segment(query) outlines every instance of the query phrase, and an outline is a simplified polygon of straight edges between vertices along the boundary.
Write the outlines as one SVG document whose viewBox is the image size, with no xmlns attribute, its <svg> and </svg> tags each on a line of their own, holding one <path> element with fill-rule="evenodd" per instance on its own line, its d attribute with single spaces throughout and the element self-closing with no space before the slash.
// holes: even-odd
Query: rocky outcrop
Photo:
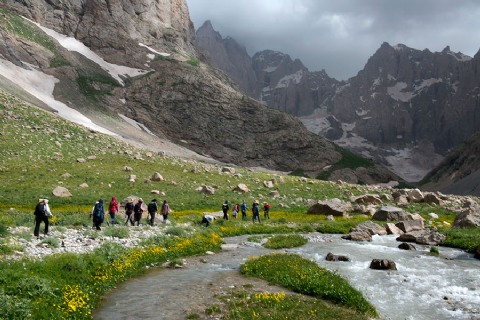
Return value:
<svg viewBox="0 0 480 320">
<path fill-rule="evenodd" d="M 335 255 L 331 253 L 328 253 L 326 257 L 326 260 L 329 261 L 340 261 L 349 262 L 350 260 L 347 256 L 339 255 Z"/>
<path fill-rule="evenodd" d="M 311 206 L 307 212 L 307 214 L 324 215 L 343 216 L 343 217 L 347 216 L 351 208 L 351 204 L 336 198 L 332 199 L 328 199 L 324 201 L 320 201 L 320 202 Z"/>
<path fill-rule="evenodd" d="M 452 228 L 469 228 L 480 227 L 480 212 L 469 209 L 463 211 L 456 216 L 452 226 Z"/>
<path fill-rule="evenodd" d="M 372 269 L 383 270 L 397 270 L 395 262 L 385 259 L 373 259 L 370 265 L 371 270 Z"/>
<path fill-rule="evenodd" d="M 371 234 L 372 235 L 386 235 L 387 233 L 386 229 L 371 221 L 367 221 L 360 224 L 355 227 L 350 229 L 349 233 L 358 232 L 367 232 Z"/>
</svg>

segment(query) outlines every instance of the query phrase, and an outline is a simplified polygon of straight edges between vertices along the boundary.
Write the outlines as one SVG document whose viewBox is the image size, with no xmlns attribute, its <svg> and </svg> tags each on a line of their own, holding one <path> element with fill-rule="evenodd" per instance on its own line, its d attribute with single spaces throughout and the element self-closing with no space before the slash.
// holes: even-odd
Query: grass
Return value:
<svg viewBox="0 0 480 320">
<path fill-rule="evenodd" d="M 439 251 L 437 247 L 435 246 L 431 246 L 429 254 L 430 253 L 432 255 L 438 256 L 439 255 Z"/>
<path fill-rule="evenodd" d="M 247 238 L 247 241 L 257 243 L 261 243 L 264 238 L 263 236 L 251 236 Z"/>
<path fill-rule="evenodd" d="M 200 65 L 200 61 L 199 60 L 192 57 L 190 57 L 190 59 L 185 62 L 195 67 L 198 67 Z"/>
<path fill-rule="evenodd" d="M 290 248 L 302 246 L 308 242 L 308 240 L 303 237 L 299 235 L 280 235 L 269 238 L 267 242 L 263 244 L 264 247 L 269 249 L 273 249 Z"/>
<path fill-rule="evenodd" d="M 105 236 L 115 237 L 118 238 L 122 239 L 124 238 L 128 238 L 130 233 L 129 228 L 124 226 L 118 227 L 111 226 L 113 227 L 108 227 L 103 229 L 103 232 Z"/>
<path fill-rule="evenodd" d="M 444 227 L 438 229 L 438 232 L 444 234 L 447 238 L 441 245 L 456 248 L 463 249 L 470 253 L 475 253 L 477 248 L 480 244 L 480 228 L 460 229 L 456 229 Z"/>
<path fill-rule="evenodd" d="M 57 248 L 60 246 L 59 242 L 56 238 L 51 237 L 47 238 L 46 238 L 40 242 L 43 244 L 48 244 L 52 247 Z"/>
<path fill-rule="evenodd" d="M 346 307 L 351 308 L 363 314 L 375 317 L 377 314 L 373 306 L 363 297 L 361 293 L 349 285 L 347 281 L 337 274 L 321 268 L 314 262 L 297 255 L 289 254 L 270 254 L 259 257 L 250 258 L 246 263 L 241 266 L 241 273 L 247 276 L 257 277 L 272 282 L 299 293 L 328 300 Z"/>
</svg>

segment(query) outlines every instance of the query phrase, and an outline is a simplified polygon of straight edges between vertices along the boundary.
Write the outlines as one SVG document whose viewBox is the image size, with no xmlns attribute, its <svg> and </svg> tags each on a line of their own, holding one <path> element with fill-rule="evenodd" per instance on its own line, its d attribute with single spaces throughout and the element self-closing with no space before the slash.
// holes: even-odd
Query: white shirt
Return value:
<svg viewBox="0 0 480 320">
<path fill-rule="evenodd" d="M 52 214 L 48 205 L 49 204 L 45 204 L 45 212 L 48 213 L 52 218 L 53 216 L 53 214 Z"/>
<path fill-rule="evenodd" d="M 208 220 L 213 222 L 214 221 L 214 217 L 210 215 L 205 215 L 204 217 Z"/>
</svg>

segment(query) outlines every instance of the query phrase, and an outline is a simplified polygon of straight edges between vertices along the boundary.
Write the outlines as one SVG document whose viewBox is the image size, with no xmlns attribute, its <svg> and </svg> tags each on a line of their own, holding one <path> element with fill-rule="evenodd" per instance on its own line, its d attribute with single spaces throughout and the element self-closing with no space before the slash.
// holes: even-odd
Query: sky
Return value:
<svg viewBox="0 0 480 320">
<path fill-rule="evenodd" d="M 326 70 L 329 75 L 339 80 L 345 80 L 357 74 L 365 65 L 369 57 L 373 55 L 383 42 L 388 42 L 391 46 L 401 43 L 416 49 L 428 49 L 433 52 L 443 50 L 448 44 L 452 51 L 474 56 L 480 48 L 480 1 L 470 0 L 290 0 L 187 0 L 191 18 L 197 30 L 207 20 L 211 20 L 214 29 L 220 32 L 223 37 L 230 36 L 245 46 L 251 57 L 258 51 L 267 49 L 279 51 L 290 55 L 292 59 L 300 59 L 310 71 Z"/>
</svg>

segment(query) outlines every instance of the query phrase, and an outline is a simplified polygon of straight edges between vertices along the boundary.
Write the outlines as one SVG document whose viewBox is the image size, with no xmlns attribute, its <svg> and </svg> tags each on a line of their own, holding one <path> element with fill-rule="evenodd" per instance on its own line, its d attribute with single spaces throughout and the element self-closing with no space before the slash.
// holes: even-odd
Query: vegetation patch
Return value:
<svg viewBox="0 0 480 320">
<path fill-rule="evenodd" d="M 269 249 L 273 249 L 290 248 L 302 246 L 308 242 L 308 240 L 303 237 L 299 235 L 278 235 L 273 237 L 269 238 L 267 242 L 263 244 L 264 247 Z"/>
<path fill-rule="evenodd" d="M 113 227 L 108 227 L 103 229 L 103 232 L 105 236 L 116 237 L 121 239 L 126 238 L 128 238 L 130 233 L 128 227 L 123 226 L 121 227 L 117 227 L 111 226 Z"/>
<path fill-rule="evenodd" d="M 438 232 L 444 234 L 447 238 L 441 245 L 456 248 L 463 249 L 470 253 L 475 253 L 477 248 L 480 244 L 480 228 L 458 229 L 444 227 L 438 229 Z"/>
<path fill-rule="evenodd" d="M 376 310 L 370 304 L 356 289 L 349 285 L 347 281 L 337 274 L 321 268 L 314 262 L 293 254 L 270 254 L 255 258 L 250 258 L 246 263 L 241 266 L 241 273 L 247 276 L 254 276 L 280 285 L 291 290 L 304 294 L 328 300 L 356 310 L 363 314 L 369 315 L 373 317 L 377 316 Z"/>
<path fill-rule="evenodd" d="M 257 243 L 261 243 L 264 238 L 263 236 L 251 236 L 247 238 L 247 241 Z"/>
<path fill-rule="evenodd" d="M 192 57 L 190 57 L 190 59 L 185 62 L 195 67 L 198 67 L 200 65 L 200 61 L 199 60 Z"/>
</svg>

